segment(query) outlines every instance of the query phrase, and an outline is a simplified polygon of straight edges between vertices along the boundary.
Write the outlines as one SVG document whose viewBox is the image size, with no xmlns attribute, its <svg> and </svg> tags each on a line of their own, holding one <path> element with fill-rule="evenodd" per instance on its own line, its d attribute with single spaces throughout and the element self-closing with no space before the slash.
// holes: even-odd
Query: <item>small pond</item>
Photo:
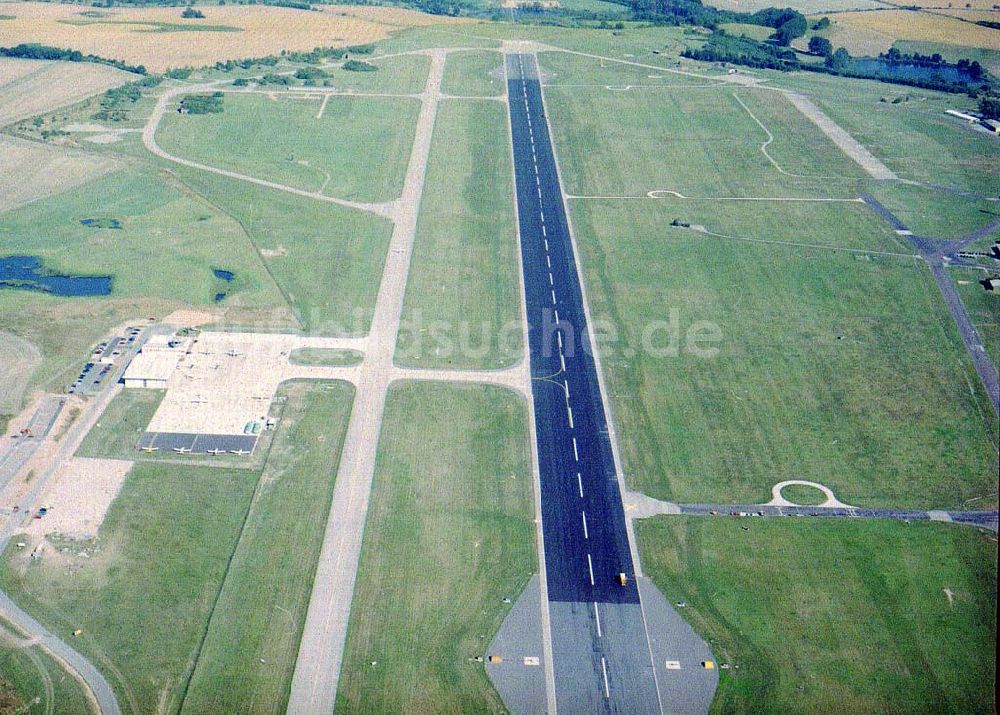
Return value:
<svg viewBox="0 0 1000 715">
<path fill-rule="evenodd" d="M 849 67 L 849 71 L 872 76 L 898 80 L 937 80 L 951 83 L 977 85 L 981 83 L 966 72 L 960 70 L 954 65 L 921 64 L 892 62 L 878 58 L 858 58 L 852 60 Z"/>
<path fill-rule="evenodd" d="M 8 256 L 0 258 L 0 287 L 49 293 L 60 296 L 93 296 L 110 295 L 112 286 L 112 276 L 74 276 L 58 274 L 44 267 L 41 259 L 30 256 Z"/>
</svg>

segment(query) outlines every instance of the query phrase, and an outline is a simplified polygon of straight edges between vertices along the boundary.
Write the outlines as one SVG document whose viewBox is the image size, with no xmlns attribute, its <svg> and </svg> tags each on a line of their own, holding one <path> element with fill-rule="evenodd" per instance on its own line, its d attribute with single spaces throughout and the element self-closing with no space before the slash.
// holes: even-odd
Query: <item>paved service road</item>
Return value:
<svg viewBox="0 0 1000 715">
<path fill-rule="evenodd" d="M 628 712 L 637 713 L 661 711 L 606 418 L 587 328 L 580 284 L 533 55 L 511 54 L 506 59 L 519 223 L 525 290 L 542 506 L 542 523 L 552 641 L 557 708 L 564 713 Z M 627 584 L 619 584 L 618 574 L 627 574 Z"/>
</svg>

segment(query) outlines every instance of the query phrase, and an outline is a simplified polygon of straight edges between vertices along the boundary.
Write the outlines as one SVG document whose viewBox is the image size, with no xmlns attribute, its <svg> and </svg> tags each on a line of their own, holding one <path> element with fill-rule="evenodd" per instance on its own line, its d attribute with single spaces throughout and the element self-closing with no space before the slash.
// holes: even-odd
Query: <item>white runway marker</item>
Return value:
<svg viewBox="0 0 1000 715">
<path fill-rule="evenodd" d="M 566 368 L 565 359 L 564 355 L 560 352 L 560 355 L 561 368 L 565 373 Z"/>
<path fill-rule="evenodd" d="M 587 524 L 587 520 L 585 511 L 582 512 L 582 519 L 584 534 L 585 539 L 589 539 L 589 534 Z"/>
<path fill-rule="evenodd" d="M 550 270 L 548 274 L 548 275 L 550 282 L 550 286 L 554 285 L 553 275 L 552 274 Z"/>
<path fill-rule="evenodd" d="M 584 494 L 583 493 L 582 477 L 579 472 L 577 474 L 579 494 L 580 498 L 583 498 Z"/>
<path fill-rule="evenodd" d="M 551 261 L 549 256 L 547 255 L 546 254 L 546 258 L 547 266 L 550 270 L 551 268 Z"/>
<path fill-rule="evenodd" d="M 543 221 L 542 226 L 542 232 L 543 236 L 546 236 L 547 235 L 546 228 Z M 546 244 L 546 250 L 548 250 L 547 247 L 547 241 Z"/>
<path fill-rule="evenodd" d="M 570 394 L 568 383 L 568 381 L 564 379 L 564 389 L 565 397 L 568 402 Z"/>
<path fill-rule="evenodd" d="M 587 555 L 590 583 L 593 587 L 595 584 L 593 569 L 591 556 L 589 552 Z"/>
<path fill-rule="evenodd" d="M 554 316 L 556 324 L 561 323 L 560 319 L 559 314 L 557 309 L 554 309 Z"/>
<path fill-rule="evenodd" d="M 540 200 L 542 197 L 542 193 L 539 185 L 537 188 L 537 193 Z"/>
<path fill-rule="evenodd" d="M 579 462 L 579 458 L 577 444 L 576 438 L 574 436 L 573 440 L 573 444 L 575 461 Z"/>
<path fill-rule="evenodd" d="M 574 427 L 574 423 L 572 411 L 571 406 L 567 405 L 568 418 L 569 426 L 572 430 Z"/>
<path fill-rule="evenodd" d="M 544 211 L 540 209 L 540 218 L 542 223 L 544 224 L 545 220 Z"/>
<path fill-rule="evenodd" d="M 557 337 L 558 345 L 560 352 L 560 354 L 562 354 L 563 346 L 562 336 L 560 332 L 557 332 Z"/>
<path fill-rule="evenodd" d="M 554 290 L 551 290 L 551 299 L 554 306 L 556 303 L 556 296 Z"/>
<path fill-rule="evenodd" d="M 599 638 L 602 637 L 602 633 L 599 613 L 597 603 L 595 602 L 593 603 L 594 607 L 595 618 L 597 629 L 597 634 Z"/>
<path fill-rule="evenodd" d="M 610 697 L 608 678 L 605 658 L 602 656 L 601 660 L 603 676 L 604 681 L 605 697 L 608 698 Z"/>
</svg>

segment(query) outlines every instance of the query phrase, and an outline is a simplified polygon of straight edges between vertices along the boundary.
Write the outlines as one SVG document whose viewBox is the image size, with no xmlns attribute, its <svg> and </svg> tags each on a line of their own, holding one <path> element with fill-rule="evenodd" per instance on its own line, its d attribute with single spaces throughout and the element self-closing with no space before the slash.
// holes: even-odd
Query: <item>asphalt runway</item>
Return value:
<svg viewBox="0 0 1000 715">
<path fill-rule="evenodd" d="M 580 285 L 533 54 L 506 56 L 523 272 L 524 276 L 541 492 L 542 525 L 552 637 L 557 707 L 562 712 L 661 712 L 654 672 L 628 539 L 625 517 L 595 365 L 590 346 Z M 628 578 L 624 586 L 617 577 L 623 573 Z"/>
</svg>

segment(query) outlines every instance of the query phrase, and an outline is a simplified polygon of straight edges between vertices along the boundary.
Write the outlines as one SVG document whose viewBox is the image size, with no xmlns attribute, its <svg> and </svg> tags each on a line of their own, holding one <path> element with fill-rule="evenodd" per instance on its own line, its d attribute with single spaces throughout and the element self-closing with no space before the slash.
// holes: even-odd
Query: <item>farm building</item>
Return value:
<svg viewBox="0 0 1000 715">
<path fill-rule="evenodd" d="M 182 351 L 160 350 L 147 351 L 143 349 L 132 361 L 126 370 L 124 376 L 124 386 L 130 388 L 166 389 L 169 378 L 175 369 L 183 353 Z"/>
<path fill-rule="evenodd" d="M 1000 276 L 996 277 L 988 278 L 980 281 L 986 291 L 1000 291 Z"/>
</svg>

